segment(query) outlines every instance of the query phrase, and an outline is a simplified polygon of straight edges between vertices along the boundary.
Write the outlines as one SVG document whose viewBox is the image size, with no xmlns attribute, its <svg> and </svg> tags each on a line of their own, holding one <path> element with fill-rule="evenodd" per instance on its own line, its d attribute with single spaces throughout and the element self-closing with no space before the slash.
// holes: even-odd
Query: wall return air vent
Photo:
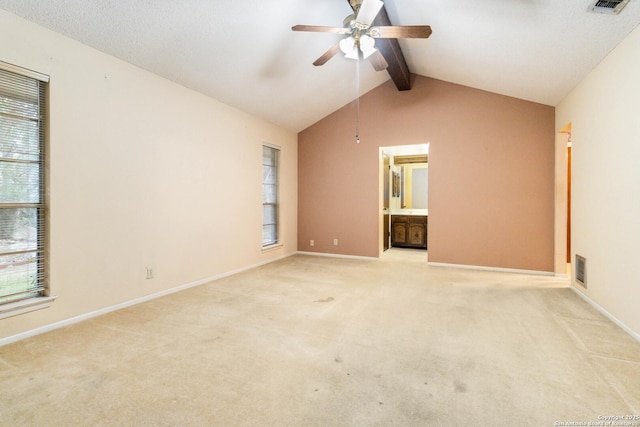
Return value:
<svg viewBox="0 0 640 427">
<path fill-rule="evenodd" d="M 576 282 L 581 285 L 586 289 L 587 285 L 586 284 L 586 258 L 577 254 L 576 253 L 575 260 L 575 274 Z"/>
<path fill-rule="evenodd" d="M 589 10 L 595 13 L 614 14 L 619 14 L 621 10 L 625 7 L 629 0 L 596 0 L 591 6 L 590 4 Z"/>
</svg>

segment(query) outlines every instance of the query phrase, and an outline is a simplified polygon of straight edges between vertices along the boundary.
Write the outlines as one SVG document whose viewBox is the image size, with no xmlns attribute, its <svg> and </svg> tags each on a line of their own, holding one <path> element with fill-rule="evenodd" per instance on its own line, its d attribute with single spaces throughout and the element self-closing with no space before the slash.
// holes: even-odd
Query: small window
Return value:
<svg viewBox="0 0 640 427">
<path fill-rule="evenodd" d="M 262 248 L 278 244 L 279 240 L 279 230 L 278 207 L 279 200 L 278 191 L 278 179 L 279 149 L 269 146 L 263 145 L 263 167 L 262 182 L 263 186 L 262 195 Z"/>
<path fill-rule="evenodd" d="M 36 297 L 45 297 L 48 293 L 45 271 L 45 164 L 45 100 L 48 77 L 0 62 L 0 307 L 3 313 L 18 302 Z"/>
</svg>

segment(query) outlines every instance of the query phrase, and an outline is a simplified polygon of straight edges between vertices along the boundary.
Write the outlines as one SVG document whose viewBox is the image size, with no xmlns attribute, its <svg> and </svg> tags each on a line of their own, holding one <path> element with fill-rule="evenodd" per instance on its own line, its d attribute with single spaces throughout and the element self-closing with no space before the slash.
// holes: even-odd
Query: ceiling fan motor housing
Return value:
<svg viewBox="0 0 640 427">
<path fill-rule="evenodd" d="M 356 17 L 355 13 L 347 16 L 343 21 L 343 25 L 345 28 L 349 28 L 354 20 L 355 22 Z"/>
</svg>

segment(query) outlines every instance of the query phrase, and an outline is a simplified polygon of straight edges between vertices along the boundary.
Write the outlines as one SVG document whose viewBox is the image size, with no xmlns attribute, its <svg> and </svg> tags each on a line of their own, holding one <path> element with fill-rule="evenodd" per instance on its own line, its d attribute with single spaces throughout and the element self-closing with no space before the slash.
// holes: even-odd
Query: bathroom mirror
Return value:
<svg viewBox="0 0 640 427">
<path fill-rule="evenodd" d="M 401 170 L 401 194 L 400 196 L 402 209 L 428 209 L 428 163 L 413 163 L 400 166 Z"/>
<path fill-rule="evenodd" d="M 384 161 L 382 170 L 386 172 L 383 179 L 384 193 L 384 208 L 389 209 L 392 213 L 401 214 L 404 209 L 406 214 L 415 215 L 425 215 L 428 208 L 428 179 L 429 143 L 423 144 L 383 147 L 381 151 Z"/>
</svg>

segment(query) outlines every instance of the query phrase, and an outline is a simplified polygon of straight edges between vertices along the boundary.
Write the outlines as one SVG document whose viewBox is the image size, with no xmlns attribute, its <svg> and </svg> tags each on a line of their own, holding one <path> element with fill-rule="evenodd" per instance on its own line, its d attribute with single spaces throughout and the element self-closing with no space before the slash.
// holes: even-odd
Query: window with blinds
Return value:
<svg viewBox="0 0 640 427">
<path fill-rule="evenodd" d="M 262 202 L 263 211 L 262 220 L 262 248 L 278 244 L 278 172 L 279 150 L 273 147 L 264 145 L 263 148 L 263 174 L 262 185 L 263 183 Z"/>
<path fill-rule="evenodd" d="M 47 77 L 0 62 L 0 306 L 26 299 L 48 295 L 47 284 L 45 278 L 45 151 L 45 102 Z"/>
</svg>

